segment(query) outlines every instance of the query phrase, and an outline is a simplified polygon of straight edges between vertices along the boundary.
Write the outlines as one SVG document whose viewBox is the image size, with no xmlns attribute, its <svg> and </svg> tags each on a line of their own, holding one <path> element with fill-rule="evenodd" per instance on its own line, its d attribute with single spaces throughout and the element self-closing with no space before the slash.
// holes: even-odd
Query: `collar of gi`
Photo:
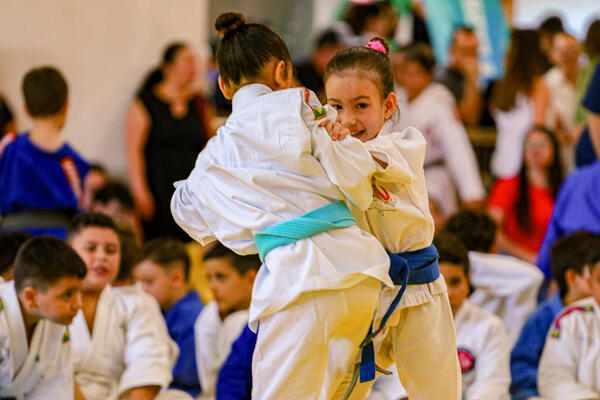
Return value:
<svg viewBox="0 0 600 400">
<path fill-rule="evenodd" d="M 248 103 L 252 101 L 259 96 L 273 92 L 271 88 L 266 85 L 257 83 L 255 84 L 249 84 L 242 87 L 235 93 L 232 102 L 232 107 L 235 111 L 235 109 L 243 107 Z"/>
</svg>

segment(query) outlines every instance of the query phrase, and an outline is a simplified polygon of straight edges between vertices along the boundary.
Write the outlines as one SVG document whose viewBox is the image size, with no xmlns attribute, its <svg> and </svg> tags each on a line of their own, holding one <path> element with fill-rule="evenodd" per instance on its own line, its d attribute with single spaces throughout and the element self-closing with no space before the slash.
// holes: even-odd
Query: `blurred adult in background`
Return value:
<svg viewBox="0 0 600 400">
<path fill-rule="evenodd" d="M 458 209 L 455 186 L 461 201 L 467 206 L 482 207 L 485 194 L 479 173 L 477 161 L 465 130 L 459 118 L 453 96 L 445 86 L 433 81 L 434 58 L 430 48 L 423 44 L 414 44 L 401 49 L 393 58 L 395 78 L 400 86 L 399 99 L 402 127 L 414 127 L 420 130 L 426 138 L 428 144 L 425 157 L 425 173 L 428 191 L 433 207 L 441 213 L 440 222 Z"/>
<path fill-rule="evenodd" d="M 137 211 L 144 221 L 144 230 L 146 239 L 162 236 L 172 236 L 186 241 L 190 238 L 178 227 L 171 216 L 170 205 L 174 182 L 185 178 L 193 168 L 197 156 L 213 133 L 210 125 L 211 117 L 211 108 L 206 100 L 194 90 L 193 85 L 195 74 L 195 58 L 190 48 L 185 43 L 173 43 L 165 49 L 161 64 L 149 74 L 129 109 L 126 122 L 128 167 L 131 187 Z"/>
<path fill-rule="evenodd" d="M 5 134 L 11 132 L 16 132 L 17 128 L 12 111 L 8 105 L 5 99 L 0 94 L 0 138 Z"/>
<path fill-rule="evenodd" d="M 491 101 L 491 110 L 497 129 L 497 136 L 495 149 L 492 155 L 491 166 L 492 174 L 500 178 L 510 178 L 518 174 L 522 163 L 523 145 L 526 133 L 535 125 L 546 125 L 549 106 L 549 91 L 542 78 L 543 58 L 536 31 L 515 29 L 512 33 L 510 42 L 505 61 L 505 76 L 493 86 Z"/>
<path fill-rule="evenodd" d="M 344 47 L 341 42 L 340 36 L 334 29 L 327 29 L 319 34 L 315 42 L 315 48 L 312 54 L 306 58 L 294 63 L 294 76 L 299 86 L 303 86 L 315 92 L 322 103 L 326 103 L 323 78 L 326 66 L 330 59 L 340 50 Z"/>
<path fill-rule="evenodd" d="M 523 162 L 519 174 L 511 178 L 497 180 L 490 194 L 488 201 L 488 211 L 499 227 L 497 245 L 500 252 L 509 254 L 534 264 L 553 210 L 554 202 L 563 178 L 562 166 L 559 156 L 559 147 L 554 133 L 543 126 L 536 126 L 527 134 L 523 151 Z"/>
<path fill-rule="evenodd" d="M 449 62 L 448 66 L 437 69 L 435 76 L 437 81 L 445 85 L 452 93 L 456 101 L 458 110 L 462 120 L 465 125 L 477 125 L 480 121 L 482 110 L 482 101 L 481 90 L 479 82 L 478 39 L 473 29 L 467 26 L 463 26 L 455 29 L 452 36 L 452 41 L 449 48 Z"/>
<path fill-rule="evenodd" d="M 574 168 L 574 149 L 575 143 L 583 129 L 583 125 L 576 126 L 575 119 L 575 113 L 578 101 L 576 87 L 579 76 L 582 71 L 579 64 L 581 49 L 580 44 L 575 37 L 565 32 L 558 32 L 553 36 L 550 57 L 554 65 L 544 76 L 544 81 L 549 91 L 549 98 L 550 116 L 554 119 L 549 121 L 549 125 L 554 127 L 560 146 L 561 159 L 566 171 Z"/>
<path fill-rule="evenodd" d="M 561 17 L 556 15 L 551 15 L 542 21 L 538 28 L 539 42 L 542 53 L 542 71 L 545 72 L 552 68 L 553 64 L 550 54 L 552 46 L 553 36 L 557 33 L 564 32 L 564 26 Z"/>
<path fill-rule="evenodd" d="M 587 124 L 587 111 L 582 103 L 596 66 L 600 60 L 600 19 L 596 19 L 589 25 L 583 45 L 584 54 L 587 58 L 587 65 L 582 69 L 577 82 L 576 88 L 578 101 L 575 119 L 576 124 Z"/>
<path fill-rule="evenodd" d="M 375 37 L 380 37 L 386 39 L 393 39 L 398 23 L 398 15 L 396 9 L 388 0 L 356 1 L 350 1 L 343 20 L 337 23 L 332 26 L 340 35 L 342 43 L 346 46 L 359 46 L 366 45 L 371 38 Z"/>
</svg>

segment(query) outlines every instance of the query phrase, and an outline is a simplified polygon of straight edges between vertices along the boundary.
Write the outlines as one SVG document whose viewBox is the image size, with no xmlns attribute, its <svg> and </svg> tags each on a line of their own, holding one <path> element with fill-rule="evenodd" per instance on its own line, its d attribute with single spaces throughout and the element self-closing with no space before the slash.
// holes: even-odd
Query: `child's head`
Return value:
<svg viewBox="0 0 600 400">
<path fill-rule="evenodd" d="M 221 37 L 217 46 L 216 55 L 220 73 L 219 80 L 219 85 L 225 97 L 231 99 L 237 90 L 243 86 L 252 83 L 262 83 L 275 90 L 291 88 L 293 80 L 293 75 L 290 55 L 286 45 L 279 35 L 265 25 L 252 23 L 246 24 L 243 14 L 232 12 L 222 13 L 216 20 L 215 27 Z"/>
<path fill-rule="evenodd" d="M 134 278 L 141 283 L 145 291 L 155 298 L 163 311 L 170 309 L 173 304 L 178 300 L 182 293 L 186 291 L 190 268 L 190 259 L 183 242 L 170 238 L 158 238 L 147 243 L 144 247 L 142 253 L 141 260 L 134 268 Z"/>
<path fill-rule="evenodd" d="M 583 231 L 579 231 L 558 240 L 554 243 L 551 249 L 551 268 L 553 276 L 556 281 L 560 291 L 560 294 L 564 301 L 569 303 L 585 297 L 589 296 L 589 272 L 586 268 L 586 264 L 592 252 L 596 249 L 600 248 L 600 235 Z"/>
<path fill-rule="evenodd" d="M 0 276 L 6 281 L 13 279 L 13 275 L 14 271 L 13 266 L 16 255 L 21 245 L 31 238 L 31 234 L 24 232 L 11 232 L 9 233 L 0 234 Z"/>
<path fill-rule="evenodd" d="M 435 65 L 435 60 L 430 47 L 422 43 L 415 43 L 402 48 L 394 58 L 395 63 L 395 76 L 398 83 L 407 92 L 409 100 L 416 98 L 433 80 L 433 73 Z"/>
<path fill-rule="evenodd" d="M 94 193 L 90 211 L 104 214 L 113 218 L 117 225 L 132 228 L 136 223 L 136 217 L 133 198 L 127 186 L 119 182 L 113 181 L 106 183 Z"/>
<path fill-rule="evenodd" d="M 84 191 L 82 201 L 82 205 L 83 209 L 88 210 L 91 206 L 93 197 L 97 190 L 103 186 L 108 182 L 109 178 L 107 173 L 103 166 L 99 164 L 92 164 L 84 180 Z"/>
<path fill-rule="evenodd" d="M 142 255 L 142 250 L 138 242 L 138 239 L 132 229 L 118 228 L 118 232 L 121 246 L 121 255 L 118 275 L 114 283 L 115 286 L 124 285 L 128 285 L 133 283 L 133 269 L 140 260 Z"/>
<path fill-rule="evenodd" d="M 449 217 L 444 226 L 443 231 L 455 234 L 469 251 L 475 251 L 485 253 L 491 252 L 495 242 L 496 230 L 496 223 L 486 213 L 469 209 L 463 209 Z"/>
<path fill-rule="evenodd" d="M 14 279 L 15 287 L 22 305 L 27 313 L 38 318 L 45 318 L 57 323 L 69 325 L 81 306 L 80 288 L 83 280 L 86 275 L 86 266 L 80 257 L 68 244 L 57 238 L 46 236 L 42 236 L 29 240 L 21 246 L 14 263 Z"/>
<path fill-rule="evenodd" d="M 106 285 L 114 282 L 119 272 L 121 253 L 121 243 L 116 225 L 110 217 L 97 213 L 84 213 L 75 216 L 70 222 L 67 233 L 67 241 L 85 262 L 88 272 L 82 286 L 82 290 L 92 292 L 101 292 Z"/>
<path fill-rule="evenodd" d="M 352 135 L 364 142 L 372 139 L 377 136 L 385 121 L 392 116 L 396 108 L 397 99 L 394 90 L 394 84 L 391 64 L 387 54 L 389 50 L 387 43 L 383 39 L 375 38 L 365 47 L 352 47 L 340 51 L 328 62 L 324 78 L 328 104 L 337 110 L 337 119 L 344 127 L 349 129 Z"/>
<path fill-rule="evenodd" d="M 219 311 L 222 315 L 226 315 L 232 312 L 249 308 L 253 284 L 257 273 L 261 265 L 261 261 L 257 255 L 242 256 L 235 253 L 218 242 L 215 247 L 210 250 L 204 255 L 205 267 L 213 294 L 218 305 Z"/>
<path fill-rule="evenodd" d="M 586 264 L 589 266 L 590 276 L 590 293 L 596 300 L 600 305 L 600 247 L 596 247 L 591 253 Z"/>
<path fill-rule="evenodd" d="M 55 117 L 66 113 L 66 109 L 68 92 L 67 84 L 61 73 L 56 69 L 52 67 L 41 67 L 30 70 L 25 76 L 22 83 L 22 89 L 28 114 L 34 119 Z"/>
<path fill-rule="evenodd" d="M 450 233 L 442 232 L 434 238 L 433 243 L 437 249 L 439 256 L 439 267 L 448 288 L 448 294 L 453 315 L 458 311 L 469 294 L 470 290 L 469 262 L 467 249 L 463 244 L 458 237 Z"/>
</svg>

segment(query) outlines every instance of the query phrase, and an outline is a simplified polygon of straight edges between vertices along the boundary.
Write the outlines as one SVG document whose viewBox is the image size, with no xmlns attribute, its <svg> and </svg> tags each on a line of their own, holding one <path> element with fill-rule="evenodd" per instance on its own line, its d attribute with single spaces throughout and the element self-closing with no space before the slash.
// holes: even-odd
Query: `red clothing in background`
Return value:
<svg viewBox="0 0 600 400">
<path fill-rule="evenodd" d="M 550 191 L 546 188 L 537 187 L 530 184 L 529 190 L 530 204 L 530 212 L 532 229 L 529 231 L 522 230 L 517 223 L 516 210 L 516 201 L 518 196 L 519 176 L 507 179 L 498 179 L 494 185 L 488 199 L 488 207 L 501 209 L 504 213 L 502 228 L 507 236 L 510 240 L 519 244 L 532 251 L 537 253 L 543 240 L 547 226 L 551 216 L 554 204 L 554 200 Z"/>
</svg>

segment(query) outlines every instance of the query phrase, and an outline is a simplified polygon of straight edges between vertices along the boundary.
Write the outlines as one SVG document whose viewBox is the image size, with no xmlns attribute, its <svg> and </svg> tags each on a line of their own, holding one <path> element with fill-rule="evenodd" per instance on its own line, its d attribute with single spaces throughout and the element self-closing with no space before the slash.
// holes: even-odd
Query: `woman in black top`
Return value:
<svg viewBox="0 0 600 400">
<path fill-rule="evenodd" d="M 193 167 L 197 156 L 213 133 L 210 127 L 210 108 L 204 98 L 193 91 L 192 85 L 195 72 L 195 61 L 192 51 L 183 43 L 174 43 L 167 47 L 163 55 L 162 64 L 148 76 L 138 93 L 129 110 L 126 123 L 128 166 L 132 192 L 137 209 L 144 221 L 145 239 L 161 236 L 171 236 L 184 240 L 190 239 L 175 223 L 170 213 L 170 200 L 174 190 L 173 182 L 186 178 Z"/>
</svg>

